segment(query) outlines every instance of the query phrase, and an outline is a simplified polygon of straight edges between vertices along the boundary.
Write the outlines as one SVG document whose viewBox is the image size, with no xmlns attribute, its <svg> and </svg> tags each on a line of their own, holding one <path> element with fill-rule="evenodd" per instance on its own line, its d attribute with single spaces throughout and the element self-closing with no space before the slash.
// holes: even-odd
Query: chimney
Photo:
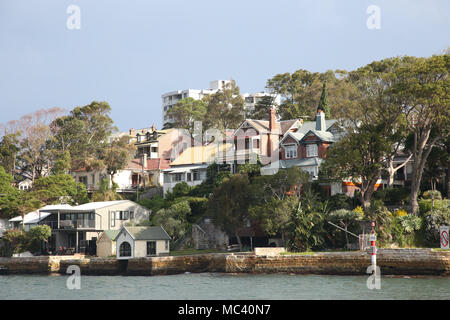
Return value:
<svg viewBox="0 0 450 320">
<path fill-rule="evenodd" d="M 154 124 L 153 124 L 151 128 L 153 133 L 155 130 L 156 132 L 156 128 Z"/>
<path fill-rule="evenodd" d="M 316 130 L 319 131 L 326 131 L 325 113 L 320 109 L 318 109 L 316 116 Z"/>
<path fill-rule="evenodd" d="M 143 158 L 143 168 L 146 169 L 147 169 L 148 165 L 147 167 L 147 153 L 144 153 Z"/>
<path fill-rule="evenodd" d="M 131 128 L 129 131 L 129 135 L 132 136 L 136 135 L 135 134 L 135 132 L 134 128 Z"/>
<path fill-rule="evenodd" d="M 276 125 L 276 113 L 275 108 L 272 107 L 270 110 L 269 125 L 269 131 L 271 132 L 275 129 Z"/>
</svg>

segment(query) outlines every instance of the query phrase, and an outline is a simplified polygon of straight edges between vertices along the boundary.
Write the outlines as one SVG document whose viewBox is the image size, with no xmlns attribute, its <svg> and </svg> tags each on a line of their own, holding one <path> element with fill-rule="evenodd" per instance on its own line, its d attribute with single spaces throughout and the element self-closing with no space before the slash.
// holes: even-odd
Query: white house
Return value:
<svg viewBox="0 0 450 320">
<path fill-rule="evenodd" d="M 115 238 L 117 247 L 116 254 L 117 259 L 124 260 L 134 258 L 168 255 L 170 251 L 170 242 L 171 238 L 164 229 L 164 228 L 160 226 L 138 227 L 129 227 L 123 226 Z"/>
<path fill-rule="evenodd" d="M 99 237 L 97 240 L 97 256 L 100 257 L 106 257 L 115 256 L 116 254 L 116 238 L 120 230 L 105 230 Z"/>
</svg>

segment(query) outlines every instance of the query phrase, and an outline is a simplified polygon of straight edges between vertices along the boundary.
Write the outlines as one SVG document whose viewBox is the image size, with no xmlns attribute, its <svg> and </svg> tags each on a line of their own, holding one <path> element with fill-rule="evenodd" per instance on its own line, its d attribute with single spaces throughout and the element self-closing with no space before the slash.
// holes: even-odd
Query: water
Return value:
<svg viewBox="0 0 450 320">
<path fill-rule="evenodd" d="M 381 290 L 369 290 L 366 285 L 367 276 L 286 275 L 267 275 L 204 273 L 202 274 L 189 274 L 145 277 L 133 276 L 81 276 L 81 290 L 70 290 L 66 288 L 67 275 L 6 275 L 0 276 L 0 300 L 13 299 L 160 299 L 190 300 L 227 299 L 272 299 L 276 300 L 303 299 L 361 299 L 365 300 L 382 299 L 450 299 L 450 277 L 381 277 Z"/>
</svg>

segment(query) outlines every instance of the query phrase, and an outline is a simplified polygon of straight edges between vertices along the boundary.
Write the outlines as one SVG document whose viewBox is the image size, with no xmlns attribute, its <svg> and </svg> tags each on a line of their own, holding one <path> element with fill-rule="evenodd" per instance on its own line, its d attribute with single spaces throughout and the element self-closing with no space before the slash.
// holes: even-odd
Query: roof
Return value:
<svg viewBox="0 0 450 320">
<path fill-rule="evenodd" d="M 243 123 L 247 122 L 251 125 L 257 130 L 261 132 L 268 132 L 269 130 L 269 122 L 270 121 L 266 120 L 245 119 Z M 296 119 L 291 119 L 293 120 L 289 120 L 275 121 L 275 124 L 276 128 L 274 129 L 280 128 L 281 130 L 280 134 L 284 134 L 298 121 L 300 120 Z"/>
<path fill-rule="evenodd" d="M 285 160 L 280 160 L 279 162 L 280 168 L 290 168 L 294 166 L 300 167 L 319 166 L 322 161 L 323 160 L 317 157 L 312 157 L 310 158 L 299 159 Z"/>
<path fill-rule="evenodd" d="M 197 164 L 206 163 L 213 163 L 219 154 L 218 152 L 219 144 L 211 143 L 205 146 L 201 146 L 189 147 L 178 156 L 175 160 L 170 163 L 170 166 L 181 165 Z M 231 143 L 223 143 L 222 146 L 222 154 L 233 147 Z"/>
<path fill-rule="evenodd" d="M 50 213 L 41 212 L 40 215 L 38 210 L 36 210 L 25 215 L 24 218 L 24 224 L 35 224 L 41 221 L 50 215 Z M 15 217 L 9 220 L 11 222 L 21 222 L 22 220 L 22 216 L 17 216 L 19 217 Z"/>
<path fill-rule="evenodd" d="M 104 234 L 106 234 L 110 239 L 114 241 L 117 235 L 119 234 L 120 230 L 104 230 Z"/>
<path fill-rule="evenodd" d="M 316 121 L 307 121 L 309 122 L 304 122 L 298 129 L 296 132 L 287 132 L 287 133 L 283 139 L 287 137 L 289 135 L 293 137 L 298 141 L 299 141 L 304 138 L 305 135 L 310 131 L 317 135 L 317 136 L 323 140 L 328 141 L 334 141 L 332 133 L 328 131 L 320 131 L 316 130 Z M 333 119 L 331 120 L 326 120 L 326 129 L 328 130 L 333 124 L 337 122 L 338 121 Z"/>
<path fill-rule="evenodd" d="M 132 237 L 136 240 L 171 240 L 171 238 L 167 233 L 162 226 L 151 226 L 147 227 L 124 227 Z"/>
<path fill-rule="evenodd" d="M 166 159 L 157 158 L 155 159 L 147 159 L 147 168 L 144 169 L 150 171 L 161 170 L 166 169 L 170 167 L 170 161 Z M 142 162 L 143 162 L 142 158 L 137 158 L 130 161 L 125 168 L 125 170 L 142 170 Z"/>
<path fill-rule="evenodd" d="M 128 200 L 117 200 L 115 201 L 110 201 L 94 202 L 88 203 L 73 207 L 72 207 L 68 209 L 85 210 L 94 210 L 106 207 L 123 203 L 130 201 Z"/>
</svg>

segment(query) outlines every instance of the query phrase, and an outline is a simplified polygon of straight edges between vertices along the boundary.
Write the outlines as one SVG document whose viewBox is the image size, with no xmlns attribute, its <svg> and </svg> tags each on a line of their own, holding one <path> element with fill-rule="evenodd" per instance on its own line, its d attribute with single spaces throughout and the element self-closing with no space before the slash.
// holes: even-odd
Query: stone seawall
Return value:
<svg viewBox="0 0 450 320">
<path fill-rule="evenodd" d="M 208 272 L 235 273 L 284 273 L 307 274 L 350 275 L 366 275 L 366 271 L 371 262 L 369 252 L 356 252 L 326 252 L 309 255 L 295 255 L 259 256 L 252 254 L 204 254 L 185 256 L 173 256 L 131 259 L 127 261 L 118 261 L 113 258 L 75 258 L 71 256 L 32 257 L 28 258 L 0 258 L 0 272 L 10 274 L 39 273 L 37 274 L 60 273 L 65 274 L 69 265 L 80 265 L 81 274 L 88 275 L 168 275 L 189 272 L 193 273 Z M 377 264 L 381 267 L 381 275 L 433 275 L 450 276 L 450 252 L 436 251 L 429 249 L 379 249 L 377 253 Z"/>
</svg>

